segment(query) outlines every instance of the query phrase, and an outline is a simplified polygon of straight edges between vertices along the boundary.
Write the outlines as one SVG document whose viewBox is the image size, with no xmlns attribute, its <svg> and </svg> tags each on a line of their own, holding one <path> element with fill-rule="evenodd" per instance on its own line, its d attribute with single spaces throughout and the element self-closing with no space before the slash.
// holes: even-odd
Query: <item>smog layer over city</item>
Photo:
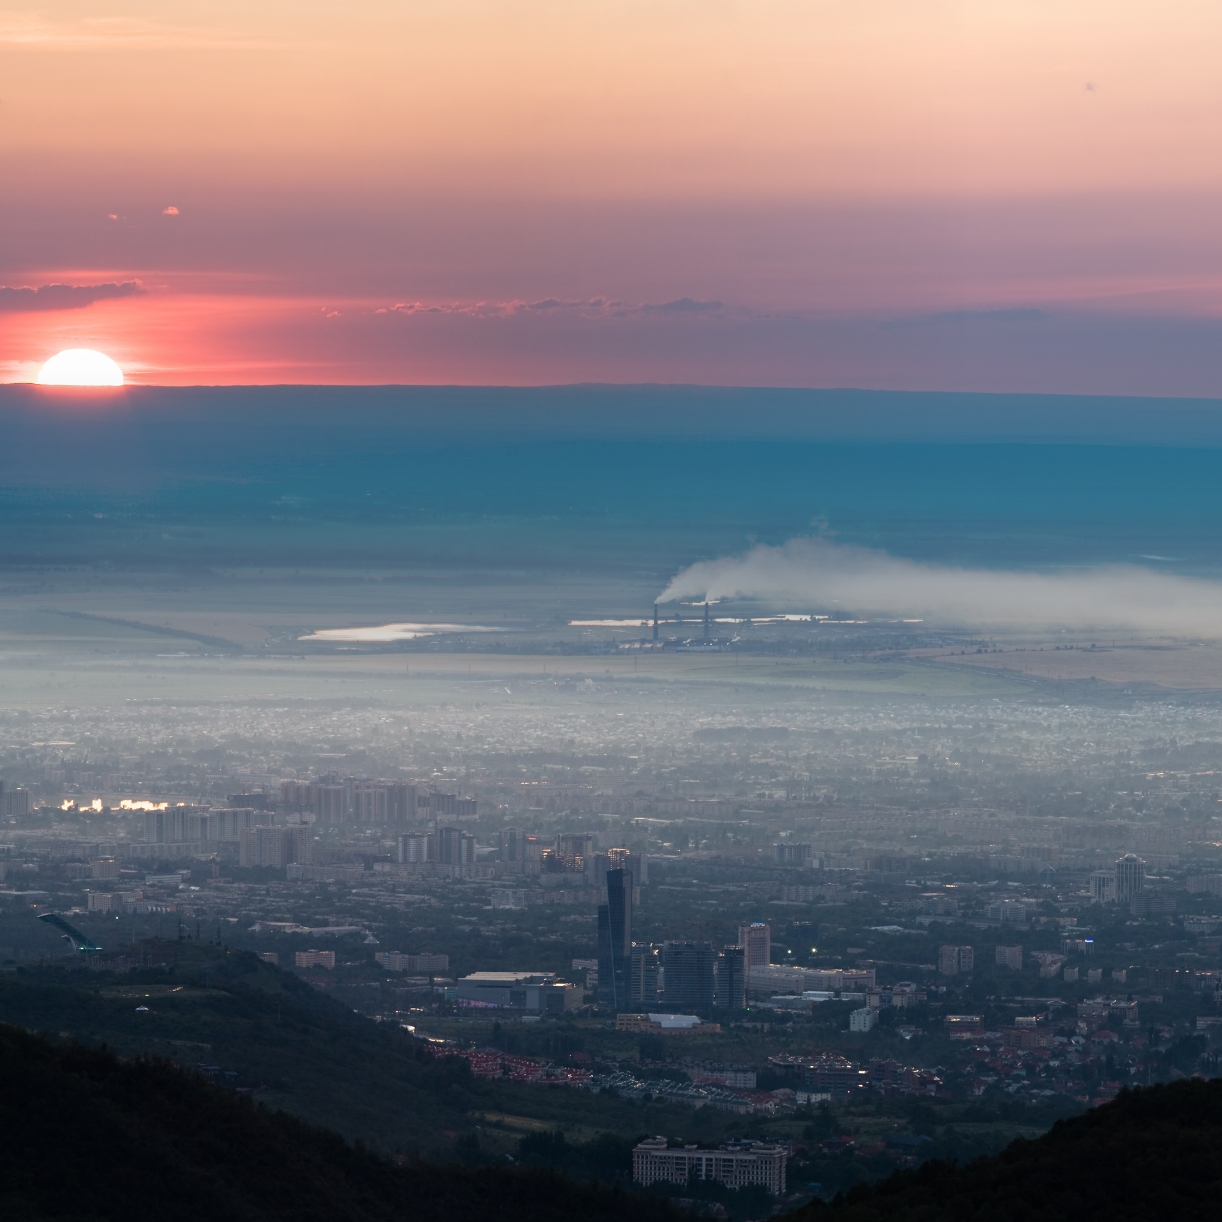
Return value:
<svg viewBox="0 0 1222 1222">
<path fill-rule="evenodd" d="M 1099 433 L 1097 400 L 1041 423 L 1002 400 L 868 396 L 845 429 L 843 395 L 589 389 L 547 392 L 125 390 L 112 399 L 11 388 L 3 392 L 5 553 L 0 605 L 1 1019 L 73 1041 L 162 1058 L 389 1156 L 542 1167 L 683 1197 L 689 1208 L 748 1218 L 822 1199 L 932 1158 L 971 1160 L 1144 1085 L 1213 1071 L 1222 993 L 1222 569 L 1216 547 L 1218 448 Z M 739 1179 L 672 1172 L 668 1150 L 685 1146 L 739 1159 Z M 1009 440 L 966 435 L 981 403 L 1014 426 Z M 928 438 L 895 440 L 896 414 L 926 412 Z M 498 414 L 525 406 L 536 414 L 508 437 Z M 1185 431 L 1211 427 L 1184 409 Z"/>
</svg>

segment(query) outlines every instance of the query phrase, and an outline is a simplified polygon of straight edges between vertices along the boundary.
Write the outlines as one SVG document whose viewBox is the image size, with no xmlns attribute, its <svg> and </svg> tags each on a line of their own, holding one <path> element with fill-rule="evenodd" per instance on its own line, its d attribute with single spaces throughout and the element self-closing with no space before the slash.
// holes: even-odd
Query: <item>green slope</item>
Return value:
<svg viewBox="0 0 1222 1222">
<path fill-rule="evenodd" d="M 942 1163 L 928 1163 L 915 1171 L 901 1172 L 870 1188 L 860 1186 L 829 1206 L 818 1202 L 790 1216 L 790 1222 L 936 1222 L 971 1219 L 1004 1222 L 1142 1222 L 1217 1217 L 1222 1211 L 1222 1080 L 1188 1081 L 1123 1092 L 1114 1102 L 1069 1120 L 1061 1121 L 1039 1139 L 1015 1142 L 999 1155 L 958 1168 Z"/>
<path fill-rule="evenodd" d="M 0 1021 L 82 1044 L 107 1046 L 124 1057 L 157 1055 L 191 1068 L 201 1064 L 219 1067 L 222 1082 L 256 1091 L 259 1101 L 385 1151 L 442 1156 L 454 1151 L 455 1135 L 470 1131 L 484 1113 L 534 1118 L 553 1128 L 614 1133 L 627 1138 L 654 1131 L 694 1137 L 703 1118 L 689 1109 L 653 1103 L 647 1106 L 564 1087 L 527 1086 L 474 1079 L 465 1061 L 433 1059 L 419 1042 L 393 1023 L 379 1024 L 355 1013 L 296 977 L 260 961 L 255 955 L 188 941 L 144 948 L 174 961 L 169 968 L 112 974 L 56 965 L 0 971 Z"/>
<path fill-rule="evenodd" d="M 107 1222 L 137 1218 L 147 1222 L 382 1222 L 464 1222 L 468 1219 L 543 1222 L 580 1218 L 595 1222 L 618 1222 L 629 1208 L 643 1222 L 663 1222 L 670 1212 L 662 1201 L 569 1181 L 546 1172 L 460 1167 L 414 1162 L 400 1166 L 336 1137 L 160 1061 L 122 1061 L 104 1050 L 54 1044 L 11 1027 L 0 1027 L 0 1217 L 25 1222 Z"/>
</svg>

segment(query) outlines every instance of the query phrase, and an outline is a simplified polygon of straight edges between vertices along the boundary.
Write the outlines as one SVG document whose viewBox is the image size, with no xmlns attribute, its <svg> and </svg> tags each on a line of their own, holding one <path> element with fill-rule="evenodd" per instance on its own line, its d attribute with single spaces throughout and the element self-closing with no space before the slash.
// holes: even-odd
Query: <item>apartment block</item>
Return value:
<svg viewBox="0 0 1222 1222">
<path fill-rule="evenodd" d="M 974 949 L 970 946 L 958 946 L 945 944 L 939 947 L 938 970 L 941 975 L 954 975 L 972 971 L 974 966 Z"/>
<path fill-rule="evenodd" d="M 306 969 L 316 967 L 335 969 L 335 951 L 329 951 L 311 950 L 295 952 L 295 967 Z"/>
<path fill-rule="evenodd" d="M 659 1136 L 639 1143 L 633 1150 L 633 1180 L 643 1186 L 662 1181 L 686 1186 L 692 1176 L 700 1179 L 720 1182 L 730 1188 L 762 1186 L 775 1196 L 785 1194 L 787 1153 L 783 1146 L 749 1141 L 728 1143 L 716 1149 L 701 1149 L 695 1145 L 669 1149 L 666 1137 Z"/>
</svg>

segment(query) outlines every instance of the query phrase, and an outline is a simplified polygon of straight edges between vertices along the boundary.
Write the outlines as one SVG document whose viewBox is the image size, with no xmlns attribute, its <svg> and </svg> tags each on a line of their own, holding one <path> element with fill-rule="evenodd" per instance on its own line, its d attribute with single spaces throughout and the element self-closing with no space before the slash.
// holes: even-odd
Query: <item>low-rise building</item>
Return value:
<svg viewBox="0 0 1222 1222">
<path fill-rule="evenodd" d="M 110 893 L 90 891 L 87 894 L 87 910 L 92 912 L 115 913 L 130 911 L 132 905 L 137 903 L 143 899 L 143 893 L 137 890 L 133 891 Z"/>
<path fill-rule="evenodd" d="M 398 972 L 417 972 L 426 973 L 449 972 L 449 954 L 404 954 L 397 951 L 375 953 L 374 959 L 387 970 Z"/>
<path fill-rule="evenodd" d="M 532 1013 L 561 1013 L 578 1009 L 584 1004 L 584 989 L 579 985 L 557 980 L 554 972 L 475 972 L 457 981 L 456 999 L 461 1008 L 512 1009 Z"/>
<path fill-rule="evenodd" d="M 322 967 L 328 969 L 335 969 L 335 952 L 330 950 L 324 951 L 312 949 L 295 953 L 295 965 L 300 968 Z"/>
<path fill-rule="evenodd" d="M 979 1038 L 983 1033 L 983 1019 L 982 1015 L 954 1014 L 945 1016 L 945 1024 L 948 1036 L 953 1040 L 966 1040 Z"/>
<path fill-rule="evenodd" d="M 865 1033 L 870 1031 L 877 1025 L 878 1017 L 878 1010 L 869 1006 L 854 1010 L 850 1013 L 849 1028 L 851 1032 Z"/>
<path fill-rule="evenodd" d="M 907 1066 L 893 1060 L 876 1059 L 870 1062 L 867 1073 L 871 1088 L 883 1094 L 911 1094 L 935 1096 L 944 1088 L 941 1079 L 931 1071 Z"/>
<path fill-rule="evenodd" d="M 850 1096 L 865 1088 L 868 1080 L 867 1072 L 846 1058 L 833 1054 L 825 1054 L 805 1063 L 803 1067 L 803 1082 L 809 1091 L 830 1096 Z"/>
<path fill-rule="evenodd" d="M 659 1136 L 641 1141 L 633 1150 L 633 1180 L 642 1185 L 664 1182 L 686 1185 L 691 1177 L 720 1182 L 731 1188 L 762 1186 L 778 1197 L 786 1192 L 787 1150 L 781 1145 L 747 1141 L 727 1143 L 715 1149 L 702 1149 L 693 1144 L 671 1149 L 665 1137 Z"/>
<path fill-rule="evenodd" d="M 720 1033 L 720 1024 L 702 1021 L 698 1016 L 666 1013 L 620 1013 L 616 1019 L 616 1030 L 668 1035 L 714 1034 Z"/>
<path fill-rule="evenodd" d="M 747 984 L 752 995 L 773 994 L 788 992 L 862 990 L 876 987 L 875 968 L 853 969 L 814 969 L 778 964 L 752 964 L 747 971 Z"/>
<path fill-rule="evenodd" d="M 867 1005 L 875 1009 L 896 1008 L 906 1008 L 924 1002 L 927 997 L 926 991 L 919 988 L 914 982 L 900 982 L 889 986 L 880 986 L 867 990 L 866 995 Z"/>
</svg>

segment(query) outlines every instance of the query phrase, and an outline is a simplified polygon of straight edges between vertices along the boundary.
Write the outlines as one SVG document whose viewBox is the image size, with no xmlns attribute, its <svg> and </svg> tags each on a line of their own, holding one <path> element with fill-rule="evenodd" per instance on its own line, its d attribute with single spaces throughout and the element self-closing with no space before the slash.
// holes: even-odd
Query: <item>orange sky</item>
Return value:
<svg viewBox="0 0 1222 1222">
<path fill-rule="evenodd" d="M 0 291 L 0 378 L 25 379 L 60 345 L 102 346 L 140 381 L 439 381 L 690 380 L 1043 389 L 1139 389 L 1222 394 L 1222 370 L 1211 333 L 1219 302 L 1222 115 L 1222 7 L 1194 2 L 931 0 L 581 0 L 366 0 L 362 3 L 190 0 L 101 3 L 0 5 L 0 286 L 140 284 L 144 292 L 73 309 L 29 309 L 27 298 Z M 993 364 L 981 364 L 974 326 L 996 319 Z M 1123 368 L 1137 333 L 1145 336 L 1141 369 Z M 925 345 L 896 338 L 913 318 L 925 328 Z"/>
</svg>

